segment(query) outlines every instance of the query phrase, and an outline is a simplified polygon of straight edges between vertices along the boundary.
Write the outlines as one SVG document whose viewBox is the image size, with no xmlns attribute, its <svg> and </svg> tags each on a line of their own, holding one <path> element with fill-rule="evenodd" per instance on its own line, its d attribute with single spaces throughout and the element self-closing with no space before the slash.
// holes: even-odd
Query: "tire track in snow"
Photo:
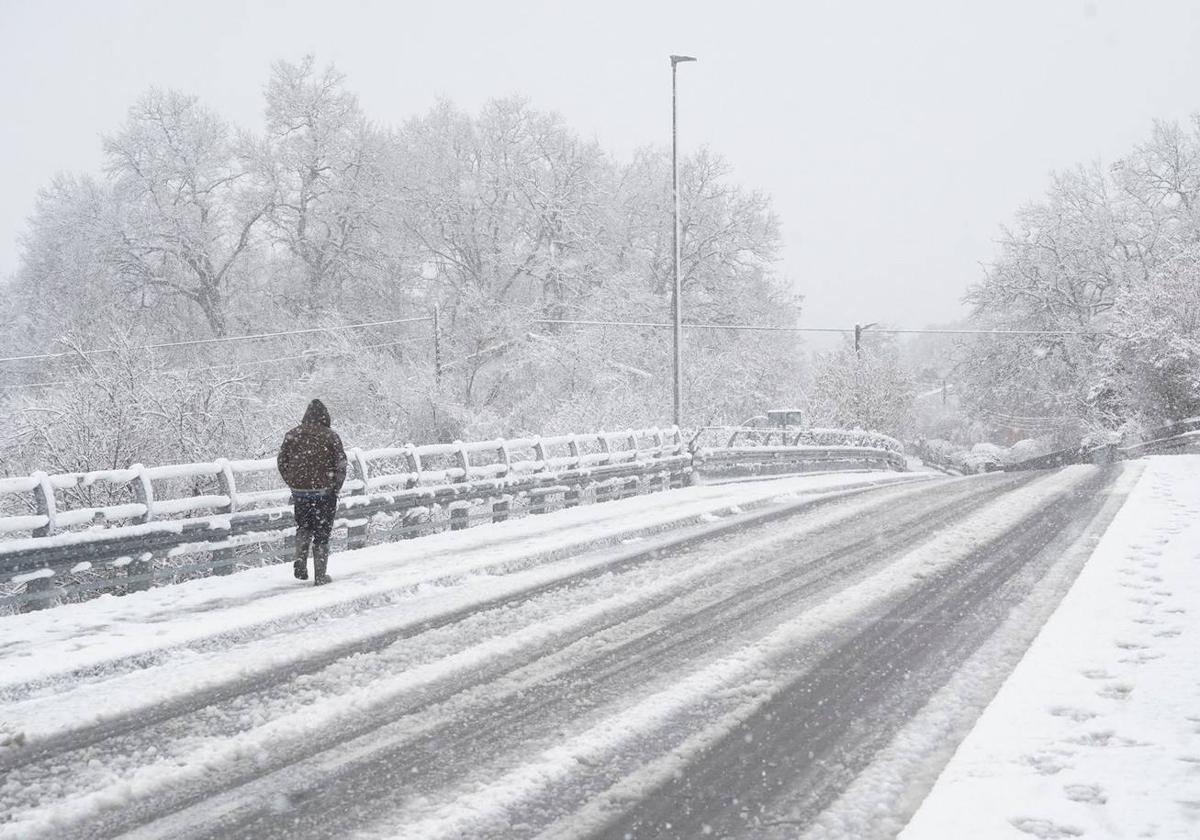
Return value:
<svg viewBox="0 0 1200 840">
<path fill-rule="evenodd" d="M 1006 600 L 995 596 L 1006 589 L 1008 598 L 1021 599 L 1107 500 L 1101 491 L 1113 481 L 1117 470 L 1110 468 L 1020 523 L 1005 538 L 992 542 L 923 586 L 749 716 L 677 777 L 642 797 L 632 809 L 588 836 L 599 838 L 694 838 L 708 834 L 752 839 L 794 837 L 812 823 L 905 723 L 1006 617 Z M 1035 567 L 1018 583 L 1017 578 L 1030 566 Z M 745 735 L 752 736 L 753 749 L 748 750 Z"/>
<path fill-rule="evenodd" d="M 324 777 L 331 772 L 327 760 L 309 762 L 321 768 L 311 770 L 290 766 L 276 773 L 277 778 L 258 779 L 236 794 L 224 810 L 209 802 L 138 834 L 146 836 L 208 836 L 185 829 L 212 820 L 214 836 L 231 833 L 273 837 L 272 824 L 294 826 L 276 833 L 283 836 L 300 824 L 317 835 L 340 836 L 345 830 L 339 808 L 349 795 L 379 805 L 393 783 L 387 779 L 406 778 L 412 766 L 424 768 L 415 785 L 443 783 L 466 763 L 481 761 L 480 749 L 490 744 L 490 755 L 511 750 L 514 733 L 531 731 L 560 719 L 567 723 L 581 710 L 573 698 L 598 690 L 618 679 L 616 695 L 662 675 L 668 661 L 693 656 L 713 646 L 705 642 L 715 632 L 729 632 L 731 622 L 772 621 L 782 604 L 838 583 L 826 566 L 837 558 L 856 560 L 862 569 L 883 560 L 894 552 L 1034 478 L 1029 475 L 965 482 L 960 487 L 972 491 L 944 501 L 943 510 L 923 500 L 897 516 L 890 530 L 851 534 L 838 544 L 803 566 L 792 564 L 786 574 L 739 591 L 721 604 L 711 604 L 665 628 L 655 627 L 620 646 L 601 651 L 583 664 L 566 662 L 566 669 L 552 670 L 532 692 L 523 681 L 478 703 L 455 710 L 454 722 L 430 727 L 424 732 L 404 732 L 382 751 L 380 742 L 368 745 L 358 767 L 340 767 L 344 782 L 328 783 Z M 271 810 L 280 799 L 299 802 L 302 812 L 283 820 Z M 291 788 L 287 793 L 265 794 L 262 789 L 280 785 Z M 386 776 L 371 770 L 371 766 L 387 766 Z M 403 715 L 415 715 L 420 709 L 404 709 Z M 835 534 L 814 535 L 830 541 Z M 369 736 L 379 742 L 380 732 Z"/>
<path fill-rule="evenodd" d="M 296 641 L 288 626 L 280 623 L 281 647 L 292 651 L 275 658 L 267 668 L 255 667 L 248 672 L 231 667 L 232 676 L 216 680 L 208 679 L 204 688 L 137 705 L 114 715 L 66 727 L 62 733 L 43 738 L 32 737 L 23 749 L 0 752 L 0 772 L 8 772 L 35 762 L 41 762 L 159 723 L 191 715 L 203 709 L 267 687 L 285 684 L 298 676 L 310 675 L 355 655 L 374 653 L 433 629 L 450 626 L 482 610 L 508 608 L 551 592 L 567 588 L 586 580 L 654 561 L 656 553 L 685 547 L 722 534 L 854 499 L 863 494 L 898 489 L 902 486 L 872 485 L 794 502 L 712 523 L 697 525 L 679 535 L 675 533 L 594 555 L 592 561 L 560 572 L 537 565 L 544 555 L 529 561 L 507 561 L 501 565 L 528 572 L 537 582 L 516 584 L 501 594 L 473 596 L 462 606 L 449 610 L 437 610 L 418 620 L 399 615 L 368 634 L 349 634 L 349 638 L 307 646 Z M 392 604 L 397 614 L 406 604 Z M 224 663 L 216 662 L 213 670 L 222 668 Z M 248 651 L 258 660 L 258 652 Z"/>
</svg>

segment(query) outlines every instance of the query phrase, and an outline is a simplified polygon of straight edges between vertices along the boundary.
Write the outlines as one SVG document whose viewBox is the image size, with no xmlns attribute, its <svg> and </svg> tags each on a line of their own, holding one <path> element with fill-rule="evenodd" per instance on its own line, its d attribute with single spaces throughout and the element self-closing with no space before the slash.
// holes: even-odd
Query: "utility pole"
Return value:
<svg viewBox="0 0 1200 840">
<path fill-rule="evenodd" d="M 682 62 L 697 61 L 695 57 L 679 55 L 669 55 L 672 74 L 672 189 L 673 213 L 673 350 L 674 425 L 678 427 L 682 425 L 682 402 L 681 344 L 682 336 L 680 253 L 680 232 L 677 145 L 677 93 L 676 76 L 677 65 Z"/>
<path fill-rule="evenodd" d="M 854 324 L 854 345 L 856 354 L 861 353 L 861 338 L 863 331 L 871 328 L 877 326 L 876 322 L 865 325 Z"/>
<path fill-rule="evenodd" d="M 434 352 L 435 384 L 440 385 L 442 374 L 441 340 L 440 331 L 440 306 L 435 304 L 433 310 L 433 330 Z"/>
</svg>

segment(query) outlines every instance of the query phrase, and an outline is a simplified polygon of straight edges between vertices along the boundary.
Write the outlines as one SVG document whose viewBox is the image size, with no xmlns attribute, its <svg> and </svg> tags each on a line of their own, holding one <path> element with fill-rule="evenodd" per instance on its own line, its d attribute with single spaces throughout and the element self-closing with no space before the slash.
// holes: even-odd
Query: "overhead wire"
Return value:
<svg viewBox="0 0 1200 840">
<path fill-rule="evenodd" d="M 204 372 L 234 368 L 249 367 L 296 360 L 344 355 L 352 352 L 356 349 L 374 349 L 433 340 L 431 336 L 419 336 L 408 339 L 365 345 L 359 348 L 350 348 L 338 350 L 327 350 L 311 349 L 299 354 L 275 357 L 266 359 L 252 359 L 211 365 L 182 367 L 147 371 L 151 375 L 158 375 L 180 373 Z M 0 390 L 18 390 L 66 385 L 70 380 L 57 380 L 38 382 L 0 385 Z"/>
<path fill-rule="evenodd" d="M 330 332 L 429 321 L 433 320 L 433 316 L 419 316 L 409 318 L 378 321 L 262 333 L 168 342 L 133 346 L 126 348 L 101 348 L 6 357 L 0 357 L 0 362 L 30 361 L 79 356 L 116 353 L 125 350 L 151 350 L 272 338 L 326 332 Z"/>
<path fill-rule="evenodd" d="M 1053 336 L 1082 335 L 1099 335 L 1100 331 L 1044 330 L 1010 330 L 990 329 L 982 330 L 960 329 L 912 329 L 873 327 L 869 330 L 875 333 L 898 334 L 994 335 Z M 685 322 L 680 325 L 685 329 L 722 329 L 739 331 L 836 333 L 851 334 L 855 332 L 854 327 L 803 327 L 745 324 L 703 323 Z M 672 328 L 673 324 L 668 322 L 555 319 L 532 319 L 531 323 L 582 326 Z"/>
</svg>

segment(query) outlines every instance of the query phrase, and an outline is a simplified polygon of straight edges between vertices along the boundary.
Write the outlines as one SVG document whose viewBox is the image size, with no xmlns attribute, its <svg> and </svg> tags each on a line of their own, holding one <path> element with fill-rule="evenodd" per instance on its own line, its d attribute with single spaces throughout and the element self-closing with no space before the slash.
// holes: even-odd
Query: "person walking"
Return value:
<svg viewBox="0 0 1200 840">
<path fill-rule="evenodd" d="M 345 480 L 347 461 L 341 438 L 332 430 L 329 411 L 320 399 L 313 399 L 308 406 L 300 424 L 286 433 L 277 458 L 278 471 L 291 490 L 296 525 L 294 575 L 301 580 L 308 580 L 307 559 L 311 543 L 315 586 L 331 582 L 327 572 L 330 536 L 335 514 L 338 494 Z"/>
</svg>

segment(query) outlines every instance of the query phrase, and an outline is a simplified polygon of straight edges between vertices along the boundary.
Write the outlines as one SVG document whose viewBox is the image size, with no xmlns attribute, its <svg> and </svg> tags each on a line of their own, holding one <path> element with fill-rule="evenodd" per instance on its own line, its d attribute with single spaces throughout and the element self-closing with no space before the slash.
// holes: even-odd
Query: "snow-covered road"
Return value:
<svg viewBox="0 0 1200 840">
<path fill-rule="evenodd" d="M 334 556 L 335 586 L 317 589 L 295 585 L 279 566 L 0 620 L 0 837 L 619 837 L 794 837 L 837 797 L 1012 613 L 1115 511 L 1111 495 L 1130 466 L 949 480 L 881 474 L 815 476 L 683 490 Z"/>
</svg>

